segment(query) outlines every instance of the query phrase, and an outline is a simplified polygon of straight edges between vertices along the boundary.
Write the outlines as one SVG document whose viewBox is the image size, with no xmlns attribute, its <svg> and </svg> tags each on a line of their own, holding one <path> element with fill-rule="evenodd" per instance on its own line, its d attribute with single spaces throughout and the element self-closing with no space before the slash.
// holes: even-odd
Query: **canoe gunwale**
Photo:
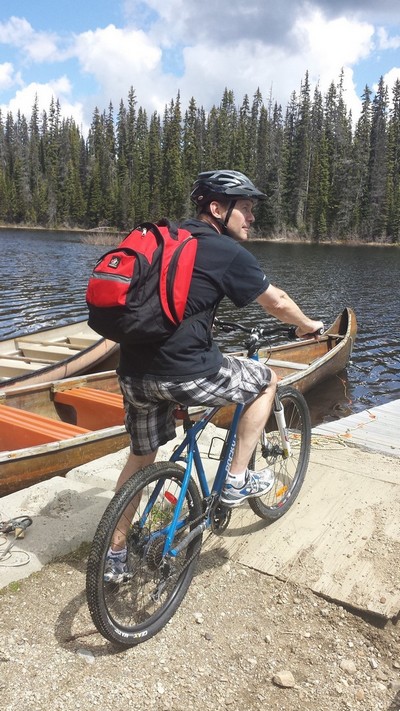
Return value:
<svg viewBox="0 0 400 711">
<path fill-rule="evenodd" d="M 94 430 L 84 434 L 79 434 L 71 438 L 59 440 L 43 444 L 10 451 L 4 450 L 0 453 L 0 465 L 4 463 L 11 462 L 53 452 L 74 448 L 88 443 L 113 437 L 126 433 L 125 425 L 119 425 L 98 430 Z M 1 487 L 1 474 L 0 476 L 0 489 Z"/>
</svg>

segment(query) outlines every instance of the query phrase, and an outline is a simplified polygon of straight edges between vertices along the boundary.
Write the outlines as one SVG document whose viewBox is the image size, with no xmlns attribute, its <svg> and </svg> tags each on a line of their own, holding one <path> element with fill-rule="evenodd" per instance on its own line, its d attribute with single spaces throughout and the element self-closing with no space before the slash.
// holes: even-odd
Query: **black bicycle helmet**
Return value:
<svg viewBox="0 0 400 711">
<path fill-rule="evenodd" d="M 261 200 L 266 198 L 266 195 L 256 188 L 252 182 L 245 175 L 237 171 L 221 170 L 215 171 L 207 171 L 199 174 L 193 186 L 191 197 L 192 201 L 199 207 L 205 206 L 214 199 L 223 198 L 234 200 L 246 198 L 254 200 Z"/>
</svg>

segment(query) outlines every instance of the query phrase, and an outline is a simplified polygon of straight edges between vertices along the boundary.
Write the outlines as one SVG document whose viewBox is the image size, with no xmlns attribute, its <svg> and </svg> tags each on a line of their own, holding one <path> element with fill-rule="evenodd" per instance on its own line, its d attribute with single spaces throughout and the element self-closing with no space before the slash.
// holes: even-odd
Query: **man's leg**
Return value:
<svg viewBox="0 0 400 711">
<path fill-rule="evenodd" d="M 115 530 L 112 538 L 111 549 L 116 552 L 124 550 L 126 546 L 126 535 L 135 512 L 140 502 L 140 494 L 132 502 L 130 506 L 125 510 L 124 515 L 119 521 L 118 526 Z M 125 465 L 121 472 L 116 485 L 117 492 L 127 480 L 142 468 L 153 463 L 155 460 L 158 449 L 156 451 L 146 455 L 136 455 L 131 452 Z"/>
<path fill-rule="evenodd" d="M 266 390 L 262 391 L 260 394 L 250 405 L 246 406 L 239 422 L 237 436 L 237 440 L 234 455 L 231 462 L 230 471 L 231 475 L 240 475 L 244 473 L 248 465 L 249 461 L 271 412 L 275 396 L 277 381 L 277 375 L 271 370 L 271 381 Z"/>
<path fill-rule="evenodd" d="M 134 474 L 142 468 L 154 462 L 157 454 L 158 449 L 156 451 L 146 455 L 136 455 L 131 452 L 125 465 L 121 472 L 116 485 L 116 491 L 118 491 L 125 482 Z"/>
</svg>

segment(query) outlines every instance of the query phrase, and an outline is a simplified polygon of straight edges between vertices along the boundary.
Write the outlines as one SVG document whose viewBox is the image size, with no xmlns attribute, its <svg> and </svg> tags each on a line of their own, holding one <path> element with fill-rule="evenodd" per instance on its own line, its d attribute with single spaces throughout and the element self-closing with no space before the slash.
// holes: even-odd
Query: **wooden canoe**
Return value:
<svg viewBox="0 0 400 711">
<path fill-rule="evenodd" d="M 85 320 L 76 323 L 40 331 L 6 340 L 0 341 L 0 389 L 8 389 L 19 385 L 34 384 L 71 377 L 78 374 L 115 368 L 117 364 L 119 348 L 117 344 L 100 337 L 87 324 Z"/>
<path fill-rule="evenodd" d="M 79 465 L 128 446 L 129 442 L 124 425 L 123 405 L 116 374 L 114 370 L 44 383 L 11 388 L 0 392 L 0 497 L 56 475 L 61 475 Z"/>
<path fill-rule="evenodd" d="M 79 465 L 128 446 L 129 442 L 123 423 L 124 419 L 123 405 L 116 374 L 114 370 L 40 384 L 10 388 L 0 391 L 0 497 L 56 475 L 60 475 Z M 289 384 L 305 392 L 321 381 L 345 368 L 350 355 L 356 333 L 356 321 L 354 313 L 346 308 L 330 328 L 317 340 L 298 341 L 274 347 L 269 351 L 261 352 L 261 357 L 275 369 L 284 384 Z M 214 421 L 217 426 L 225 427 L 231 418 L 231 408 L 227 407 L 219 411 Z"/>
</svg>

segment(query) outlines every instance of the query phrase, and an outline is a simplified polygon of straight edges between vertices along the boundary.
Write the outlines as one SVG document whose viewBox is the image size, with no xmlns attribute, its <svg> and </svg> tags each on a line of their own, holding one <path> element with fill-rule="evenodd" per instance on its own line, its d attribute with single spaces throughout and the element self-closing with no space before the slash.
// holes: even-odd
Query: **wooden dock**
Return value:
<svg viewBox="0 0 400 711">
<path fill-rule="evenodd" d="M 280 520 L 267 527 L 247 506 L 234 510 L 230 526 L 222 538 L 210 537 L 206 545 L 219 547 L 229 557 L 243 565 L 311 589 L 330 600 L 389 619 L 398 616 L 400 609 L 400 454 L 399 431 L 400 400 L 313 429 L 310 465 L 302 491 L 294 507 Z"/>
<path fill-rule="evenodd" d="M 400 399 L 383 405 L 372 408 L 327 424 L 322 425 L 314 429 L 314 433 L 319 434 L 337 436 L 344 441 L 369 450 L 400 457 Z"/>
</svg>

